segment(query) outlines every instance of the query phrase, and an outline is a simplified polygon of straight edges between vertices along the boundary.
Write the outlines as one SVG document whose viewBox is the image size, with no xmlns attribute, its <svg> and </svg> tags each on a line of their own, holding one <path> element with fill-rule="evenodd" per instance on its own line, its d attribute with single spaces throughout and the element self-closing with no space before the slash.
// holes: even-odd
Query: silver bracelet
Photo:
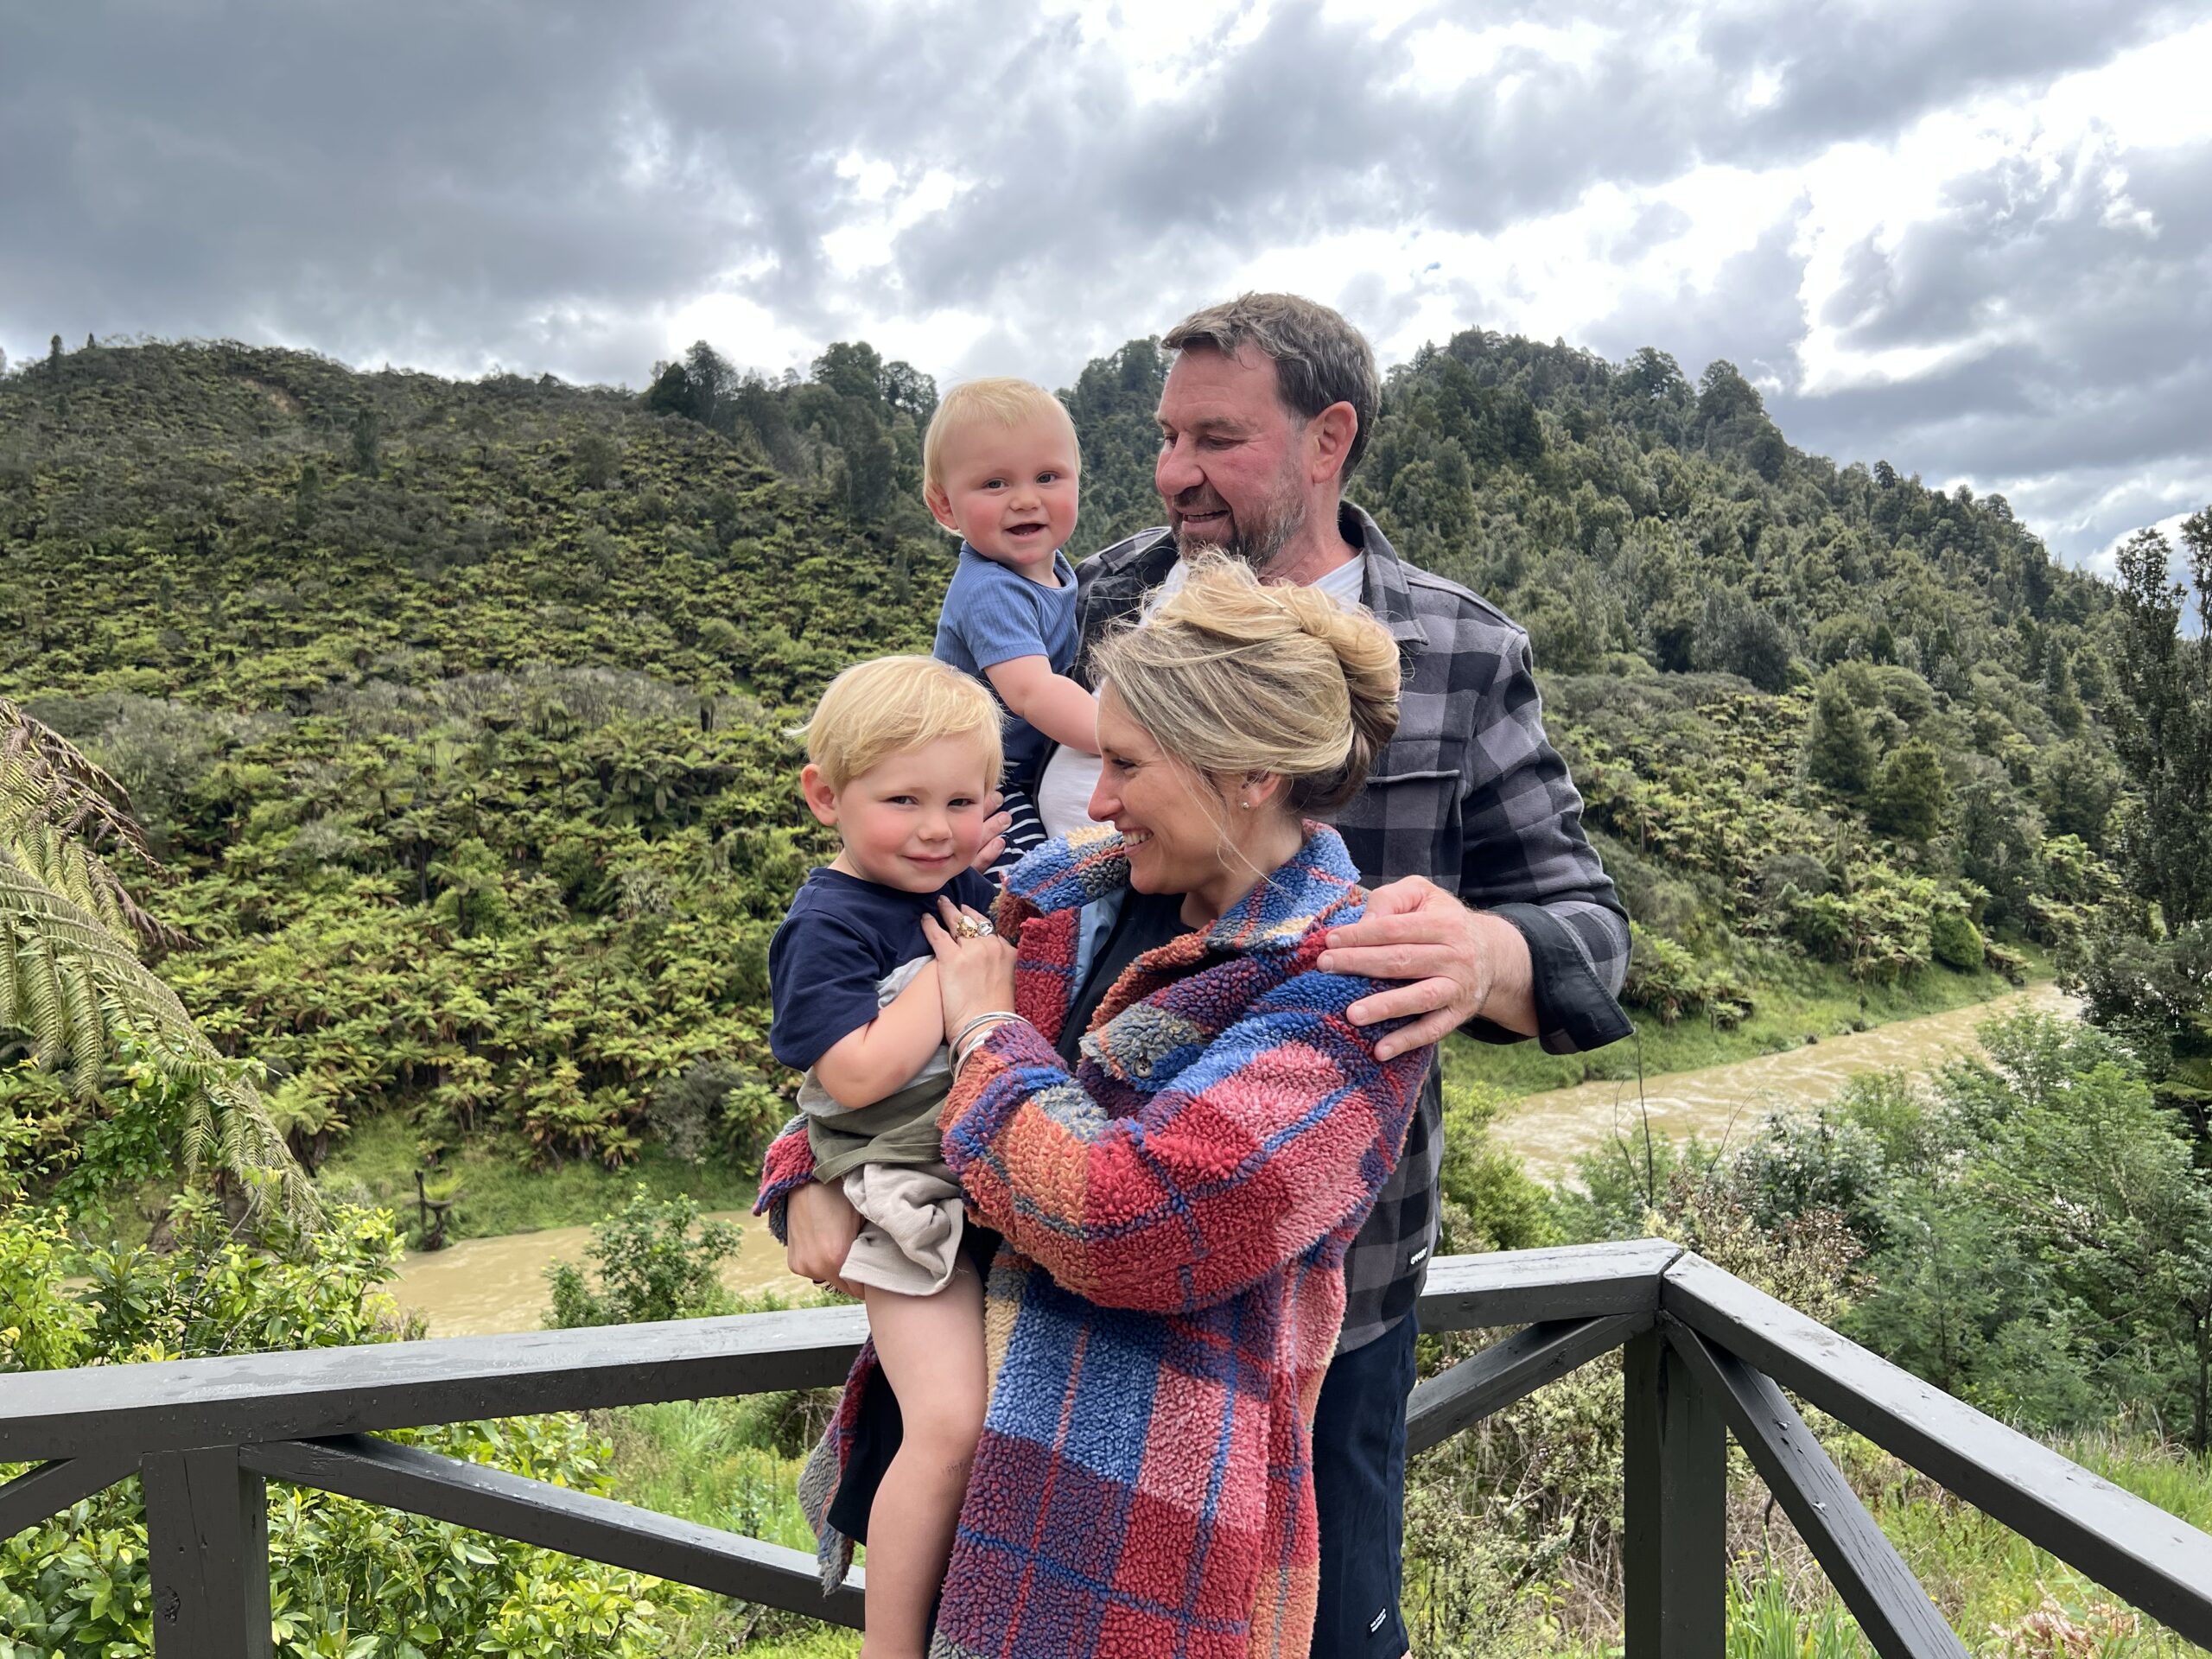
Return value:
<svg viewBox="0 0 2212 1659">
<path fill-rule="evenodd" d="M 953 1051 L 952 1070 L 956 1077 L 960 1069 L 1000 1026 L 1008 1021 L 999 1020 L 989 1022 L 976 1032 Z"/>
<path fill-rule="evenodd" d="M 1020 1017 L 1014 1010 L 989 1010 L 971 1017 L 961 1026 L 951 1039 L 951 1046 L 957 1049 L 979 1026 Z"/>
<path fill-rule="evenodd" d="M 1030 1023 L 1022 1016 L 1013 1013 L 983 1017 L 982 1029 L 976 1029 L 977 1022 L 972 1021 L 963 1028 L 962 1036 L 965 1043 L 955 1045 L 950 1066 L 951 1076 L 956 1082 L 965 1065 L 1000 1027 L 1009 1022 Z"/>
</svg>

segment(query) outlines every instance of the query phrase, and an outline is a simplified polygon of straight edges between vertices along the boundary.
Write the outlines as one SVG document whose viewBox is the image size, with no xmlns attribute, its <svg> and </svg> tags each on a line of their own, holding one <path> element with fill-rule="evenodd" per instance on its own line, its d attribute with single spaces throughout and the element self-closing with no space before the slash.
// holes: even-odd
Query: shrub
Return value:
<svg viewBox="0 0 2212 1659">
<path fill-rule="evenodd" d="M 732 1300 L 719 1277 L 720 1264 L 741 1247 L 737 1230 L 719 1220 L 700 1224 L 698 1205 L 687 1196 L 658 1203 L 639 1185 L 622 1211 L 596 1224 L 586 1255 L 597 1265 L 598 1288 L 594 1291 L 575 1264 L 558 1263 L 546 1270 L 552 1298 L 551 1327 L 569 1328 L 674 1319 L 730 1312 Z"/>
<path fill-rule="evenodd" d="M 1556 1242 L 1557 1229 L 1542 1189 L 1529 1176 L 1518 1155 L 1499 1142 L 1492 1129 L 1501 1101 L 1494 1090 L 1478 1086 L 1448 1088 L 1444 1108 L 1444 1155 L 1440 1178 L 1442 1233 L 1438 1248 L 1440 1254 L 1532 1248 Z"/>
<path fill-rule="evenodd" d="M 1978 971 L 1985 963 L 1985 945 L 1982 935 L 1967 916 L 1954 909 L 1936 910 L 1929 920 L 1929 949 L 1936 961 L 1963 972 Z"/>
<path fill-rule="evenodd" d="M 1626 1003 L 1656 1013 L 1663 1025 L 1672 1026 L 1685 1016 L 1705 1015 L 1721 1029 L 1732 1029 L 1753 1011 L 1749 988 L 1724 968 L 1700 963 L 1689 950 L 1672 940 L 1631 923 L 1632 951 L 1621 996 Z"/>
<path fill-rule="evenodd" d="M 286 1659 L 419 1659 L 454 1653 L 549 1654 L 644 1659 L 664 1646 L 652 1580 L 308 1489 L 272 1484 L 268 1491 L 273 1650 Z M 390 1213 L 334 1208 L 319 1231 L 265 1243 L 234 1235 L 211 1206 L 187 1203 L 173 1219 L 174 1251 L 96 1251 L 80 1265 L 62 1250 L 60 1222 L 19 1204 L 0 1211 L 0 1286 L 10 1306 L 39 1311 L 34 1327 L 11 1319 L 0 1369 L 49 1367 L 388 1341 L 398 1338 L 394 1308 L 378 1287 L 391 1274 L 398 1252 Z M 0 1656 L 101 1659 L 152 1651 L 152 1598 L 143 1497 L 134 1478 L 0 1543 Z M 538 1416 L 397 1432 L 392 1440 L 598 1494 L 607 1491 L 607 1447 L 580 1419 Z M 89 1267 L 90 1283 L 78 1288 L 61 1275 Z M 21 1468 L 0 1464 L 0 1482 Z"/>
</svg>

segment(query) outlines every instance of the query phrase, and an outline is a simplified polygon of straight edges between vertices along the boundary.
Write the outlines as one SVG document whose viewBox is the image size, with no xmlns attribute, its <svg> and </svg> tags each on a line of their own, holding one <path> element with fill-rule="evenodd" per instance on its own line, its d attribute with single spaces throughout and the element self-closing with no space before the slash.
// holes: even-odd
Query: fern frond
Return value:
<svg viewBox="0 0 2212 1659">
<path fill-rule="evenodd" d="M 195 942 L 187 934 L 146 912 L 97 849 L 105 843 L 124 846 L 157 875 L 163 873 L 140 827 L 130 815 L 128 796 L 118 781 L 51 729 L 0 697 L 0 846 L 44 884 L 72 899 L 117 931 L 168 950 L 189 949 Z"/>
<path fill-rule="evenodd" d="M 143 830 L 131 817 L 128 792 L 118 779 L 91 760 L 64 737 L 5 698 L 0 698 L 0 776 L 21 776 L 34 781 L 48 801 L 48 817 L 64 830 L 99 846 L 111 841 L 128 847 L 156 871 L 161 868 L 147 844 Z"/>
<path fill-rule="evenodd" d="M 40 1063 L 56 1067 L 67 1058 L 72 1085 L 86 1093 L 98 1086 L 101 1068 L 126 1039 L 139 1047 L 156 1071 L 175 1088 L 187 1109 L 182 1154 L 188 1173 L 198 1169 L 212 1147 L 257 1203 L 272 1185 L 284 1210 L 296 1219 L 313 1216 L 315 1195 L 241 1066 L 214 1048 L 175 994 L 92 911 L 48 887 L 0 847 L 0 1020 L 25 1033 Z"/>
</svg>

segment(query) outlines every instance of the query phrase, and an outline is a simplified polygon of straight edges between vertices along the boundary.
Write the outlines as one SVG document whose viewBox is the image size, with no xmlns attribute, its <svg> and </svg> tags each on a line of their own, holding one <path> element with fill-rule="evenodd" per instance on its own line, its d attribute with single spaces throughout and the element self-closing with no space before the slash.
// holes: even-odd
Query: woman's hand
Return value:
<svg viewBox="0 0 2212 1659">
<path fill-rule="evenodd" d="M 971 1017 L 994 1010 L 1011 1010 L 1014 1006 L 1015 947 L 995 932 L 976 932 L 990 927 L 988 919 L 969 906 L 956 906 L 949 899 L 939 898 L 940 918 L 923 917 L 922 931 L 936 957 L 948 1041 Z"/>
</svg>

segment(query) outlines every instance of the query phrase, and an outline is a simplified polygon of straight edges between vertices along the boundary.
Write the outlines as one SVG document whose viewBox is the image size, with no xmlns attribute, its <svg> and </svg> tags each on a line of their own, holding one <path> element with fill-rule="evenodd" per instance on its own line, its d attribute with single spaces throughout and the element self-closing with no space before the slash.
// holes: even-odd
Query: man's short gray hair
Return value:
<svg viewBox="0 0 2212 1659">
<path fill-rule="evenodd" d="M 1237 298 L 1194 312 L 1166 334 L 1162 345 L 1175 352 L 1204 346 L 1233 358 L 1247 342 L 1255 346 L 1276 365 L 1281 399 L 1292 412 L 1307 421 L 1338 402 L 1351 404 L 1357 416 L 1357 429 L 1347 453 L 1342 476 L 1349 477 L 1364 453 L 1379 410 L 1380 378 L 1372 349 L 1364 336 L 1335 309 L 1299 296 L 1280 293 L 1245 293 Z"/>
</svg>

